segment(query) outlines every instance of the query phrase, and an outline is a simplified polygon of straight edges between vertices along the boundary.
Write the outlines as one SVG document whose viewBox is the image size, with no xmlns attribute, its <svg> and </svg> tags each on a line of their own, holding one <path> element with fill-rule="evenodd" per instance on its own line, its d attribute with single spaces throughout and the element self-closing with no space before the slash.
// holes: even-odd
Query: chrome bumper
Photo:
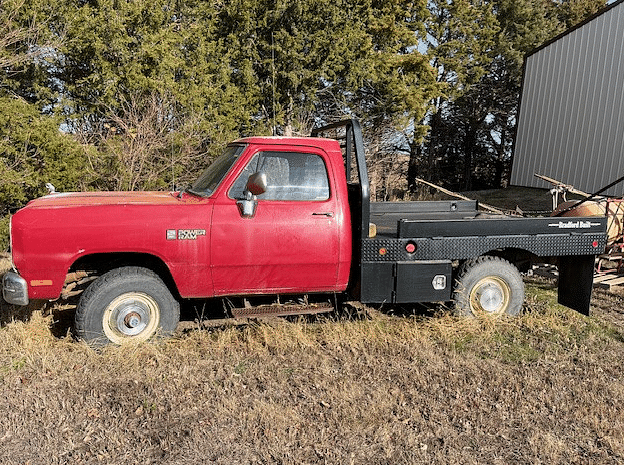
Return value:
<svg viewBox="0 0 624 465">
<path fill-rule="evenodd" d="M 29 301 L 27 284 L 25 280 L 17 274 L 13 272 L 7 272 L 4 276 L 2 282 L 2 292 L 4 300 L 10 304 L 23 306 L 28 305 Z"/>
</svg>

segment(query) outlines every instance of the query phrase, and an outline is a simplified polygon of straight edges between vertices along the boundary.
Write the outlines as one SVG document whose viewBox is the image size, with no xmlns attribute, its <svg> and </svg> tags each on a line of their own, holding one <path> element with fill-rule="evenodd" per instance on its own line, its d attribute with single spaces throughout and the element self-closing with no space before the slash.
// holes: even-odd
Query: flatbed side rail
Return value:
<svg viewBox="0 0 624 465">
<path fill-rule="evenodd" d="M 604 233 L 588 233 L 582 234 L 563 233 L 559 234 L 508 235 L 476 236 L 395 238 L 381 237 L 364 240 L 362 246 L 362 261 L 395 262 L 427 260 L 466 260 L 487 254 L 497 250 L 513 249 L 527 251 L 538 257 L 550 257 L 596 255 L 601 253 L 604 249 L 606 241 Z"/>
<path fill-rule="evenodd" d="M 397 234 L 399 238 L 422 237 L 467 237 L 471 236 L 530 235 L 540 234 L 544 235 L 568 233 L 577 234 L 593 233 L 604 234 L 606 227 L 606 217 L 591 217 L 555 218 L 551 217 L 535 218 L 518 218 L 501 216 L 485 218 L 433 220 L 416 220 L 404 219 L 398 220 Z"/>
</svg>

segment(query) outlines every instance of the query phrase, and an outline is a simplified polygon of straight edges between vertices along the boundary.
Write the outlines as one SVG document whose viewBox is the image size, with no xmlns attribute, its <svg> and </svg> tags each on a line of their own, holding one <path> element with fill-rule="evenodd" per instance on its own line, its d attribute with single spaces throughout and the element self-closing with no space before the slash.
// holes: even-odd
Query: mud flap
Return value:
<svg viewBox="0 0 624 465">
<path fill-rule="evenodd" d="M 593 285 L 593 279 L 595 260 L 595 256 L 589 255 L 587 256 L 567 256 L 559 258 L 559 273 L 558 296 L 558 302 L 562 305 L 566 306 L 585 315 L 589 315 L 590 304 Z"/>
</svg>

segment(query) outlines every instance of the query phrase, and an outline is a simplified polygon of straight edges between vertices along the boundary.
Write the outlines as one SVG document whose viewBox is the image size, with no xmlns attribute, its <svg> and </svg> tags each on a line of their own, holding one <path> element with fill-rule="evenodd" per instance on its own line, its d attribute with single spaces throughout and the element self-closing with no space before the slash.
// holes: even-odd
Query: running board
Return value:
<svg viewBox="0 0 624 465">
<path fill-rule="evenodd" d="M 276 304 L 244 307 L 242 308 L 231 308 L 231 313 L 234 318 L 258 318 L 267 317 L 312 314 L 324 313 L 334 311 L 334 306 L 328 302 L 326 303 L 292 304 Z"/>
</svg>

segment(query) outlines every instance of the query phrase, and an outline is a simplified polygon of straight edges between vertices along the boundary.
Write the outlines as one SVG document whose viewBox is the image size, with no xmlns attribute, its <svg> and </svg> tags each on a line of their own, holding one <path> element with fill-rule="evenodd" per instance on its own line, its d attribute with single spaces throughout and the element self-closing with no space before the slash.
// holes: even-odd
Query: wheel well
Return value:
<svg viewBox="0 0 624 465">
<path fill-rule="evenodd" d="M 539 257 L 531 252 L 523 249 L 513 248 L 508 248 L 504 249 L 498 249 L 490 251 L 482 255 L 494 256 L 502 258 L 508 261 L 518 268 L 519 271 L 523 273 L 531 269 L 532 264 L 540 261 Z"/>
<path fill-rule="evenodd" d="M 179 297 L 177 287 L 169 269 L 162 259 L 149 254 L 139 253 L 104 253 L 88 255 L 80 258 L 69 268 L 69 273 L 80 271 L 84 271 L 93 276 L 100 276 L 111 270 L 127 266 L 136 266 L 149 269 L 158 275 L 167 286 L 174 296 Z"/>
</svg>

